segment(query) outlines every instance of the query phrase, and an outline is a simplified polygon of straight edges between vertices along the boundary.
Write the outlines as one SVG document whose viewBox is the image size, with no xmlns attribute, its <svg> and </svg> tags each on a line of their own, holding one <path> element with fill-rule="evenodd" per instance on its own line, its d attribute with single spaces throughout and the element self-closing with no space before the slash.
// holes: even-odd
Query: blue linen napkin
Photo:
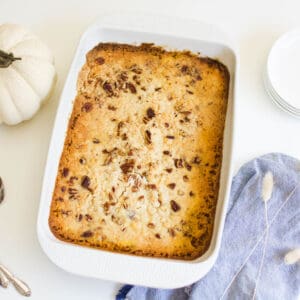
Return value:
<svg viewBox="0 0 300 300">
<path fill-rule="evenodd" d="M 300 299 L 300 262 L 288 265 L 283 261 L 287 252 L 300 247 L 300 162 L 294 158 L 282 154 L 272 153 L 253 160 L 244 165 L 233 179 L 228 209 L 222 242 L 219 256 L 214 266 L 206 276 L 189 287 L 171 290 L 156 289 L 136 286 L 124 286 L 115 299 L 120 300 L 183 300 L 188 299 L 192 300 L 211 299 L 253 299 L 254 291 L 256 287 L 255 299 L 271 300 L 286 300 Z M 271 198 L 266 202 L 269 226 L 268 234 L 266 234 L 265 204 L 262 199 L 262 189 L 263 181 L 267 172 L 271 172 L 274 184 Z M 264 261 L 259 277 L 259 271 L 262 260 L 264 244 L 267 235 Z M 237 273 L 245 261 L 244 267 Z M 252 255 L 246 260 L 252 251 Z"/>
</svg>

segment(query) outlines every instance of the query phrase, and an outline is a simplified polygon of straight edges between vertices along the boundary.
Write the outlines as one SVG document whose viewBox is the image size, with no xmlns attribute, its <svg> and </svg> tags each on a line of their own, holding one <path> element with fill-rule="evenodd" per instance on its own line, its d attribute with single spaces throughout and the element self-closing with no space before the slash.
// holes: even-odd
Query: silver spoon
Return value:
<svg viewBox="0 0 300 300">
<path fill-rule="evenodd" d="M 7 288 L 9 283 L 9 280 L 1 270 L 0 273 L 0 284 L 3 288 Z M 3 182 L 1 178 L 0 176 L 0 205 L 1 203 L 4 199 L 4 187 Z"/>
<path fill-rule="evenodd" d="M 21 295 L 29 297 L 31 295 L 31 291 L 28 285 L 24 282 L 13 275 L 7 268 L 0 264 L 0 285 L 5 288 L 7 288 L 9 283 L 9 281 L 13 284 L 15 288 Z M 4 198 L 5 195 L 3 182 L 0 176 L 0 205 Z"/>
<path fill-rule="evenodd" d="M 1 203 L 4 199 L 5 194 L 4 191 L 4 187 L 3 182 L 1 178 L 0 176 L 0 205 Z"/>
<path fill-rule="evenodd" d="M 0 272 L 0 284 L 3 288 L 7 288 L 9 284 L 9 280 L 5 274 L 1 271 Z"/>
<path fill-rule="evenodd" d="M 0 270 L 9 280 L 14 286 L 17 291 L 22 295 L 28 297 L 31 295 L 31 290 L 27 284 L 18 278 L 13 275 L 7 268 L 0 264 Z"/>
</svg>

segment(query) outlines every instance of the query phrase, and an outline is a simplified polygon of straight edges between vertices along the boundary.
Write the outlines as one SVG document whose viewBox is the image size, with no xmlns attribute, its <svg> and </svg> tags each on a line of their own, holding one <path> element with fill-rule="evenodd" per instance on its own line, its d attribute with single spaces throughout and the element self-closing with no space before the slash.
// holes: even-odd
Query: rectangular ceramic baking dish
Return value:
<svg viewBox="0 0 300 300">
<path fill-rule="evenodd" d="M 161 16 L 134 14 L 129 15 L 121 14 L 104 16 L 97 22 L 88 28 L 81 38 L 62 93 L 53 131 L 48 156 L 43 183 L 37 227 L 39 241 L 44 251 L 53 262 L 60 267 L 70 272 L 91 277 L 139 285 L 163 288 L 175 288 L 191 284 L 205 275 L 213 265 L 217 257 L 220 246 L 230 187 L 231 177 L 234 107 L 236 90 L 237 54 L 232 44 L 225 34 L 213 26 L 190 20 Z M 78 74 L 85 61 L 85 54 L 100 42 L 116 42 L 134 44 L 145 42 L 155 43 L 168 49 L 199 51 L 202 55 L 217 58 L 228 67 L 230 74 L 230 86 L 226 121 L 224 137 L 223 158 L 219 196 L 216 212 L 213 235 L 209 249 L 205 254 L 196 260 L 188 261 L 159 258 L 143 257 L 117 253 L 84 247 L 60 241 L 51 233 L 48 223 L 49 212 L 59 161 L 63 146 L 68 123 L 76 93 L 76 83 Z"/>
</svg>

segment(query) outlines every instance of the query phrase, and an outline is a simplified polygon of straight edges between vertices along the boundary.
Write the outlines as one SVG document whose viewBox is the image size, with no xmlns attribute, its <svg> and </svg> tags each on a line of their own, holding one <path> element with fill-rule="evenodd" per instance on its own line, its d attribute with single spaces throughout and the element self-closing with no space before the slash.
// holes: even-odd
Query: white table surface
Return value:
<svg viewBox="0 0 300 300">
<path fill-rule="evenodd" d="M 243 163 L 256 156 L 269 152 L 283 152 L 300 158 L 300 121 L 282 112 L 270 101 L 263 87 L 262 73 L 268 51 L 278 36 L 288 30 L 300 25 L 300 1 L 259 0 L 243 1 L 187 0 L 183 1 L 143 0 L 118 1 L 90 0 L 79 1 L 55 0 L 44 1 L 38 0 L 0 0 L 0 22 L 12 22 L 26 25 L 42 38 L 54 52 L 58 77 L 58 81 L 53 95 L 33 120 L 15 127 L 0 126 L 0 174 L 5 182 L 7 193 L 6 200 L 0 208 L 0 261 L 29 283 L 33 292 L 31 299 L 36 300 L 113 299 L 116 291 L 120 284 L 81 277 L 66 273 L 50 262 L 39 246 L 36 231 L 36 222 L 42 178 L 49 141 L 60 93 L 78 41 L 81 34 L 89 24 L 95 20 L 99 14 L 115 10 L 121 11 L 128 10 L 142 11 L 188 17 L 216 24 L 232 34 L 240 48 L 240 83 L 237 102 L 236 117 L 235 171 Z M 0 289 L 0 299 L 22 299 L 11 286 L 8 290 Z"/>
</svg>

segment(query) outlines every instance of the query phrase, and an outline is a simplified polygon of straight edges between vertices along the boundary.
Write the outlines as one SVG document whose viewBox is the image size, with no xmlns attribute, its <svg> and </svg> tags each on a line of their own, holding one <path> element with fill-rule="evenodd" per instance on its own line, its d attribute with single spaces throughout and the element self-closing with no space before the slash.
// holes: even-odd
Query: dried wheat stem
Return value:
<svg viewBox="0 0 300 300">
<path fill-rule="evenodd" d="M 261 261 L 256 281 L 252 299 L 254 300 L 256 295 L 257 289 L 261 274 L 264 263 L 265 256 L 269 232 L 268 215 L 267 203 L 271 198 L 273 190 L 274 183 L 273 178 L 273 176 L 271 172 L 267 172 L 264 177 L 263 179 L 262 186 L 262 191 L 261 196 L 264 203 L 264 211 L 266 228 L 266 232 L 265 239 L 263 247 L 263 252 Z"/>
</svg>

